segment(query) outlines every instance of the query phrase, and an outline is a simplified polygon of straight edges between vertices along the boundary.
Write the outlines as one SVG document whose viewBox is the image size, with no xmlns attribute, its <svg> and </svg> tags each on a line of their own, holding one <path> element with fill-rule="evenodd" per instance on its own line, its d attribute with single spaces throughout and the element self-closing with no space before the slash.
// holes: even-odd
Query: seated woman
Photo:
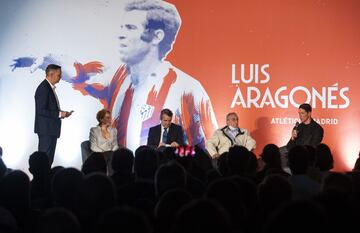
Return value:
<svg viewBox="0 0 360 233">
<path fill-rule="evenodd" d="M 110 111 L 103 109 L 97 113 L 96 117 L 99 123 L 97 127 L 92 127 L 90 130 L 90 145 L 91 151 L 95 152 L 99 152 L 103 154 L 105 160 L 107 165 L 107 172 L 110 176 L 112 173 L 111 163 L 113 151 L 117 150 L 119 147 L 117 141 L 117 130 L 111 127 L 111 116 Z"/>
</svg>

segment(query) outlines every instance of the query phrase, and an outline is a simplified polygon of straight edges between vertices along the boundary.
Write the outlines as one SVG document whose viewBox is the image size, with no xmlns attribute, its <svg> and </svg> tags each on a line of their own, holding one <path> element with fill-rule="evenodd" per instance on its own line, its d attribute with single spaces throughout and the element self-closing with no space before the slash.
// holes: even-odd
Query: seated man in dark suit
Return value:
<svg viewBox="0 0 360 233">
<path fill-rule="evenodd" d="M 315 147 L 320 144 L 323 138 L 324 130 L 311 116 L 312 108 L 309 104 L 305 103 L 300 105 L 298 111 L 301 122 L 300 124 L 297 123 L 292 132 L 291 138 L 286 146 L 288 151 L 294 147 L 298 145 L 309 145 Z"/>
<path fill-rule="evenodd" d="M 161 147 L 169 146 L 172 147 L 176 147 L 184 145 L 184 138 L 183 140 L 184 135 L 183 132 L 182 127 L 171 122 L 173 114 L 170 109 L 164 109 L 161 111 L 160 118 L 161 124 L 158 125 L 150 128 L 148 135 L 147 145 L 155 149 Z"/>
<path fill-rule="evenodd" d="M 282 161 L 282 165 L 286 170 L 288 166 L 288 154 L 290 150 L 294 147 L 299 145 L 302 146 L 308 145 L 314 147 L 320 144 L 323 138 L 324 132 L 323 128 L 311 117 L 312 112 L 312 108 L 310 104 L 304 103 L 299 106 L 298 111 L 299 117 L 301 121 L 300 125 L 297 121 L 292 131 L 290 140 L 288 141 L 287 145 L 281 147 L 280 152 L 283 156 L 281 157 Z"/>
</svg>

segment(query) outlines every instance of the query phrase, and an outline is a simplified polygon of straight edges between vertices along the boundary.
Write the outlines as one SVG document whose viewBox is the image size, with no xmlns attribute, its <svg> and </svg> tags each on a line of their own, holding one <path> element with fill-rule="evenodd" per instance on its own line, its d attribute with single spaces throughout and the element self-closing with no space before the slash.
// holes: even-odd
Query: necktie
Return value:
<svg viewBox="0 0 360 233">
<path fill-rule="evenodd" d="M 167 142 L 167 137 L 168 133 L 167 130 L 169 129 L 165 128 L 163 132 L 162 138 L 162 142 L 166 144 Z"/>
</svg>

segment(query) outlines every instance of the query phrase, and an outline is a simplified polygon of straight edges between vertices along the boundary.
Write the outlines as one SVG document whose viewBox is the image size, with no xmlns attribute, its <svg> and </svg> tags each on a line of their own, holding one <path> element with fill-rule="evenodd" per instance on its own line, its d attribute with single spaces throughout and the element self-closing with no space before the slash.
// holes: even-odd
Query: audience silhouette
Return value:
<svg viewBox="0 0 360 233">
<path fill-rule="evenodd" d="M 187 154 L 181 152 L 190 148 L 168 148 L 158 151 L 146 146 L 139 147 L 134 153 L 126 148 L 121 148 L 114 152 L 111 166 L 114 172 L 111 176 L 106 175 L 106 163 L 103 156 L 93 152 L 84 163 L 81 170 L 59 166 L 51 168 L 46 154 L 39 152 L 32 153 L 29 157 L 29 171 L 32 175 L 32 180 L 24 171 L 8 169 L 0 157 L 0 232 L 24 232 L 93 233 L 104 232 L 165 233 L 230 232 L 234 233 L 301 232 L 348 232 L 355 228 L 360 206 L 360 175 L 359 164 L 357 160 L 353 170 L 343 173 L 333 171 L 334 161 L 330 147 L 325 144 L 320 144 L 315 148 L 311 146 L 296 146 L 289 151 L 288 162 L 291 174 L 285 171 L 281 159 L 279 147 L 273 144 L 267 144 L 259 156 L 241 146 L 234 146 L 214 160 L 201 148 L 195 146 L 195 153 Z"/>
</svg>

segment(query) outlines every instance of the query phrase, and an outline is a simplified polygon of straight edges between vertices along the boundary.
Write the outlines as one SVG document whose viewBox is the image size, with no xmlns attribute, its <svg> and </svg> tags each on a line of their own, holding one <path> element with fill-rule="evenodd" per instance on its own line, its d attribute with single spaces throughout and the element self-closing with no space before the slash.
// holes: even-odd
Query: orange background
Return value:
<svg viewBox="0 0 360 233">
<path fill-rule="evenodd" d="M 359 106 L 360 94 L 358 90 L 360 73 L 360 1 L 354 0 L 341 1 L 337 0 L 327 1 L 265 1 L 257 0 L 193 1 L 171 0 L 178 10 L 182 19 L 182 25 L 173 49 L 168 58 L 173 64 L 200 81 L 209 94 L 220 127 L 225 125 L 225 115 L 232 110 L 239 114 L 239 125 L 250 130 L 257 143 L 256 154 L 260 153 L 264 145 L 272 142 L 282 147 L 289 139 L 292 125 L 273 125 L 269 123 L 273 117 L 297 117 L 297 109 L 289 105 L 288 109 L 265 107 L 261 109 L 253 108 L 245 109 L 241 106 L 230 108 L 237 86 L 231 83 L 231 64 L 236 64 L 238 77 L 240 64 L 270 64 L 267 70 L 270 75 L 270 82 L 264 85 L 252 85 L 263 89 L 269 86 L 274 96 L 275 90 L 282 86 L 288 86 L 287 94 L 294 86 L 304 86 L 311 90 L 312 86 L 318 90 L 338 83 L 339 88 L 346 87 L 351 89 L 345 94 L 350 100 L 350 106 L 345 109 L 322 109 L 318 107 L 313 110 L 313 118 L 338 118 L 339 125 L 323 125 L 325 134 L 323 142 L 329 145 L 335 157 L 335 170 L 348 170 L 352 168 L 360 148 L 360 111 Z"/>
</svg>

